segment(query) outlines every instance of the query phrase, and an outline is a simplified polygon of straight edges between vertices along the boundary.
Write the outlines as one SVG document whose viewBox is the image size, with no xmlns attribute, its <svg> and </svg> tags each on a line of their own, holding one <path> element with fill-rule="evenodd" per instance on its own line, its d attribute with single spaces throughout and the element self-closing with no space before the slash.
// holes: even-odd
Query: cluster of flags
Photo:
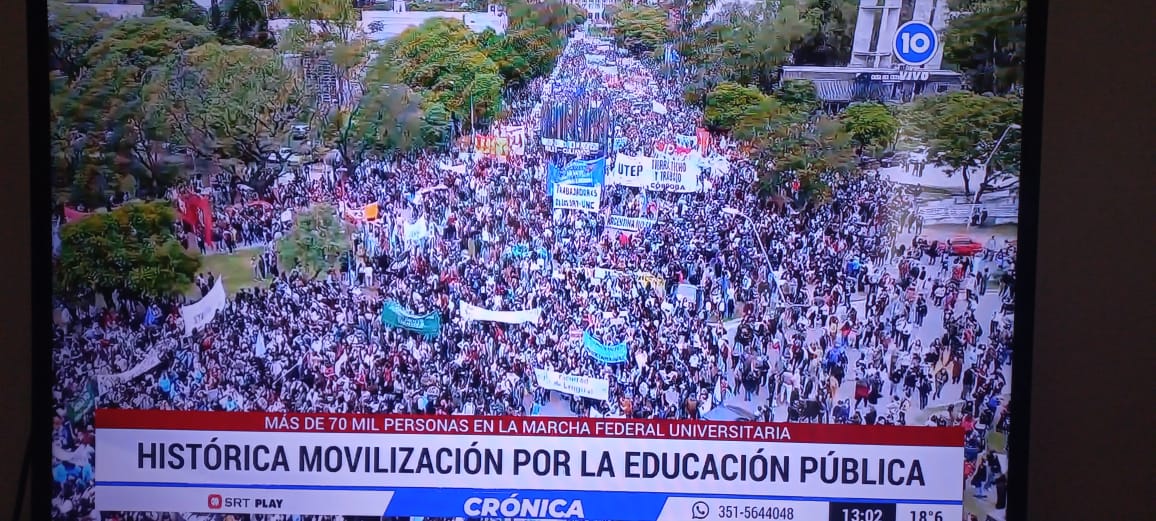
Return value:
<svg viewBox="0 0 1156 521">
<path fill-rule="evenodd" d="M 541 124 L 541 137 L 549 139 L 557 139 L 565 141 L 593 143 L 603 143 L 611 127 L 611 112 L 610 107 L 595 100 L 582 99 L 572 102 L 562 102 L 556 103 L 543 113 Z"/>
</svg>

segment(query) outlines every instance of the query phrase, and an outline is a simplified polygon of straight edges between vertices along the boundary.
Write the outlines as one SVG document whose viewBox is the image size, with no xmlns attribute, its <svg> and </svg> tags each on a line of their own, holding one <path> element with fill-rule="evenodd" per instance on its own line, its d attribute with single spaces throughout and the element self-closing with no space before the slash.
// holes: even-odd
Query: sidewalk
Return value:
<svg viewBox="0 0 1156 521">
<path fill-rule="evenodd" d="M 962 175 L 955 173 L 950 173 L 947 168 L 927 163 L 923 171 L 923 176 L 919 177 L 914 176 L 914 167 L 905 172 L 902 166 L 895 166 L 878 169 L 880 173 L 885 177 L 897 183 L 908 185 L 919 185 L 927 188 L 947 190 L 959 194 L 963 194 L 963 182 Z"/>
</svg>

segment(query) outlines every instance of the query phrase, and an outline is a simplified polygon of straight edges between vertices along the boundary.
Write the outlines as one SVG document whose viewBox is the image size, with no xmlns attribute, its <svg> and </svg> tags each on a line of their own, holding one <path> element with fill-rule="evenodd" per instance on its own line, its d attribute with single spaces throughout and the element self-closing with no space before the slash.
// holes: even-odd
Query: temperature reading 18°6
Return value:
<svg viewBox="0 0 1156 521">
<path fill-rule="evenodd" d="M 944 521 L 945 517 L 943 512 L 938 510 L 914 510 L 909 512 L 910 517 L 905 521 Z"/>
<path fill-rule="evenodd" d="M 829 516 L 829 521 L 896 521 L 896 508 L 894 504 L 872 503 L 847 503 L 838 502 L 830 503 Z"/>
</svg>

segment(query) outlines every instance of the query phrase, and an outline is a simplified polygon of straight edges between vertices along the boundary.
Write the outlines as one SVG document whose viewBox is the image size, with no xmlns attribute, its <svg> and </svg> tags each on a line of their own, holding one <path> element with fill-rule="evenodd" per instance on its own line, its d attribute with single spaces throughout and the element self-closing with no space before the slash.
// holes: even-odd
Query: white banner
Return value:
<svg viewBox="0 0 1156 521">
<path fill-rule="evenodd" d="M 526 132 L 526 127 L 521 125 L 500 126 L 496 132 L 497 136 L 507 138 L 508 148 L 510 155 L 521 156 L 525 154 Z"/>
<path fill-rule="evenodd" d="M 569 209 L 592 212 L 596 212 L 600 211 L 601 196 L 601 186 L 588 187 L 560 184 L 554 185 L 553 202 L 553 209 Z"/>
<path fill-rule="evenodd" d="M 512 311 L 496 311 L 483 308 L 464 302 L 460 302 L 460 311 L 462 318 L 468 321 L 486 321 L 510 324 L 535 323 L 539 321 L 542 311 L 540 308 L 536 308 L 528 310 Z"/>
<path fill-rule="evenodd" d="M 691 193 L 700 191 L 701 187 L 699 162 L 701 158 L 694 153 L 678 157 L 670 156 L 662 157 L 630 156 L 622 153 L 616 156 L 614 168 L 607 171 L 606 184 L 645 188 L 652 191 Z"/>
<path fill-rule="evenodd" d="M 606 379 L 575 375 L 569 375 L 553 371 L 541 369 L 534 369 L 535 376 L 539 387 L 573 395 L 604 401 L 608 399 L 609 386 Z"/>
<path fill-rule="evenodd" d="M 195 328 L 199 328 L 209 323 L 218 311 L 224 308 L 227 304 L 226 293 L 222 278 L 218 277 L 216 282 L 207 295 L 199 301 L 191 305 L 182 307 L 181 312 L 185 327 L 185 336 L 191 335 Z"/>
<path fill-rule="evenodd" d="M 102 394 L 111 390 L 117 383 L 130 381 L 161 364 L 160 352 L 155 350 L 149 352 L 144 358 L 130 369 L 117 374 L 107 375 L 97 375 L 97 380 L 99 389 Z"/>
<path fill-rule="evenodd" d="M 695 163 L 684 158 L 680 159 L 662 159 L 654 158 L 651 167 L 654 180 L 647 188 L 653 191 L 688 193 L 700 191 L 700 170 Z"/>
<path fill-rule="evenodd" d="M 427 223 L 424 217 L 418 219 L 413 223 L 408 223 L 404 225 L 404 236 L 406 241 L 412 242 L 416 242 L 426 238 L 429 235 Z"/>
<path fill-rule="evenodd" d="M 656 222 L 653 220 L 637 217 L 631 217 L 612 215 L 607 218 L 606 227 L 623 230 L 637 232 L 647 228 Z"/>
<path fill-rule="evenodd" d="M 643 156 L 632 156 L 620 153 L 616 156 L 614 168 L 608 170 L 605 180 L 607 185 L 618 185 L 641 188 L 645 188 L 654 183 L 654 179 L 652 167 L 653 159 Z"/>
</svg>

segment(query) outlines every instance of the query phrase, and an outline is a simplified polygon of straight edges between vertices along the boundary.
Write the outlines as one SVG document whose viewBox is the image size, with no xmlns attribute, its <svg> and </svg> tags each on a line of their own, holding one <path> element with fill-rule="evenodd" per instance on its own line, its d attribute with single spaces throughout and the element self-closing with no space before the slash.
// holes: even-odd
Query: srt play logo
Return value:
<svg viewBox="0 0 1156 521">
<path fill-rule="evenodd" d="M 254 509 L 262 510 L 277 509 L 282 508 L 283 503 L 283 499 L 279 498 L 257 498 L 235 497 L 224 497 L 219 494 L 210 494 L 207 498 L 207 505 L 210 510 L 219 510 L 223 508 Z"/>
</svg>

